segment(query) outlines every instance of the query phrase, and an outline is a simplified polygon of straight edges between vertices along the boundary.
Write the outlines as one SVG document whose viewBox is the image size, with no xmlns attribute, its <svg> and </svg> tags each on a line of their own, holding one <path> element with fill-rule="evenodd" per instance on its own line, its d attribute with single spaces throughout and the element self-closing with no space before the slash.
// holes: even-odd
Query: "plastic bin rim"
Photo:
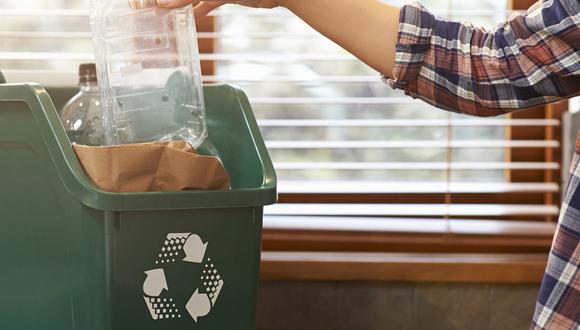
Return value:
<svg viewBox="0 0 580 330">
<path fill-rule="evenodd" d="M 75 154 L 65 133 L 53 103 L 45 89 L 37 83 L 21 83 L 17 84 L 0 84 L 0 101 L 18 101 L 27 103 L 41 133 L 51 158 L 57 169 L 61 181 L 69 192 L 84 205 L 94 209 L 105 211 L 173 210 L 208 208 L 255 207 L 272 204 L 277 201 L 276 186 L 276 176 L 270 159 L 245 95 L 241 90 L 229 85 L 218 85 L 204 86 L 204 89 L 220 88 L 225 93 L 235 93 L 239 104 L 248 120 L 249 127 L 264 165 L 264 180 L 260 187 L 236 189 L 225 191 L 190 191 L 168 192 L 116 193 L 102 191 L 97 188 L 85 174 Z"/>
</svg>

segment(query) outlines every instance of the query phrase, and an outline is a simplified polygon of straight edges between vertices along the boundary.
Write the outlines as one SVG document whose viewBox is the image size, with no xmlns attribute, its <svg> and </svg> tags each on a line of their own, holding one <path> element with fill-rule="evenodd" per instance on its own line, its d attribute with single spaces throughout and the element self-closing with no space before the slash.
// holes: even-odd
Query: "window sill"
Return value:
<svg viewBox="0 0 580 330">
<path fill-rule="evenodd" d="M 268 251 L 331 251 L 354 252 L 405 252 L 428 253 L 540 253 L 545 254 L 549 251 L 556 225 L 552 223 L 525 221 L 479 220 L 408 219 L 373 217 L 303 216 L 274 216 L 266 214 L 264 218 L 263 250 Z"/>
<path fill-rule="evenodd" d="M 547 260 L 546 254 L 439 254 L 409 253 L 305 252 L 263 252 L 261 264 L 261 280 L 329 281 L 386 281 L 409 282 L 443 282 L 447 283 L 460 282 L 489 283 L 540 283 L 544 272 Z"/>
</svg>

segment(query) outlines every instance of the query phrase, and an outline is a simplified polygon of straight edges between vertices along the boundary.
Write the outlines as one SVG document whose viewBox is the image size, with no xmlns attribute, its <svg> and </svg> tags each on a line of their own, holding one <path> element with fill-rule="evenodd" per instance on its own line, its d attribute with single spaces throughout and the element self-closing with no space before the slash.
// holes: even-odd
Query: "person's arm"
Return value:
<svg viewBox="0 0 580 330">
<path fill-rule="evenodd" d="M 392 79 L 387 79 L 390 86 L 402 89 L 409 95 L 423 100 L 437 107 L 452 111 L 478 116 L 494 116 L 559 100 L 580 94 L 580 2 L 576 0 L 542 0 L 530 8 L 527 13 L 514 15 L 508 21 L 489 31 L 466 24 L 438 19 L 418 4 L 404 6 L 401 11 L 397 50 Z"/>
<path fill-rule="evenodd" d="M 399 25 L 399 8 L 373 0 L 284 0 L 283 5 L 319 32 L 324 35 L 379 72 L 387 76 L 392 76 L 395 53 L 395 47 Z"/>
<path fill-rule="evenodd" d="M 409 95 L 444 109 L 479 116 L 492 116 L 535 106 L 580 94 L 580 3 L 576 0 L 540 0 L 524 15 L 517 15 L 491 32 L 466 24 L 438 19 L 419 4 L 407 5 L 400 9 L 372 0 L 186 0 L 157 0 L 169 2 L 163 6 L 174 7 L 194 3 L 196 15 L 203 15 L 224 3 L 234 3 L 254 7 L 286 7 L 316 29 L 384 75 L 390 87 L 402 89 Z"/>
<path fill-rule="evenodd" d="M 374 0 L 230 0 L 226 1 L 168 0 L 159 0 L 160 5 L 167 7 L 178 7 L 193 3 L 196 11 L 196 16 L 204 15 L 213 9 L 227 3 L 235 3 L 253 7 L 269 8 L 281 6 L 287 8 L 315 29 L 379 72 L 387 76 L 391 76 L 394 60 L 399 17 L 399 8 Z"/>
</svg>

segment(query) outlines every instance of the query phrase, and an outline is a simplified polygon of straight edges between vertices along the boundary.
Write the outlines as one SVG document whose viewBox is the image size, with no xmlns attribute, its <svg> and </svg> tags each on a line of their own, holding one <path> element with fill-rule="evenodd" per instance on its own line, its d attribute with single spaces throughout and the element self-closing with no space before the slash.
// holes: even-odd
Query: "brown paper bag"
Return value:
<svg viewBox="0 0 580 330">
<path fill-rule="evenodd" d="M 198 155 L 187 142 L 181 141 L 161 143 L 150 143 L 92 147 L 79 145 L 73 145 L 74 149 L 86 173 L 99 188 L 105 191 L 116 192 L 178 191 L 185 190 L 227 190 L 230 186 L 230 179 L 219 159 L 215 157 Z"/>
</svg>

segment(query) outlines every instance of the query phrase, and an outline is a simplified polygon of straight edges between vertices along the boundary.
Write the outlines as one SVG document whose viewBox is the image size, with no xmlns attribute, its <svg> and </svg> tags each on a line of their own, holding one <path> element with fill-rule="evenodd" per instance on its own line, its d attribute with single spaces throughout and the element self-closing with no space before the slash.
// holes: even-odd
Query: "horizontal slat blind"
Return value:
<svg viewBox="0 0 580 330">
<path fill-rule="evenodd" d="M 559 191 L 559 184 L 540 180 L 512 180 L 515 175 L 559 170 L 560 162 L 533 156 L 528 161 L 512 162 L 509 154 L 514 150 L 524 150 L 532 155 L 543 155 L 545 150 L 558 150 L 561 144 L 556 140 L 521 137 L 514 139 L 509 133 L 514 126 L 535 131 L 549 127 L 560 128 L 559 119 L 474 118 L 442 111 L 390 89 L 381 82 L 378 74 L 284 10 L 251 10 L 231 6 L 215 11 L 216 31 L 200 33 L 198 38 L 214 42 L 216 52 L 200 54 L 202 62 L 213 64 L 215 73 L 204 76 L 204 81 L 239 84 L 248 94 L 279 175 L 281 201 L 292 201 L 294 195 L 311 195 L 312 204 L 283 204 L 267 208 L 265 213 L 274 216 L 304 216 L 343 215 L 367 217 L 442 217 L 544 220 L 557 214 L 558 207 L 544 203 L 543 195 Z M 52 8 L 34 10 L 11 8 L 0 9 L 0 66 L 10 81 L 39 81 L 54 85 L 74 85 L 76 64 L 94 60 L 85 3 L 61 0 L 48 2 Z M 465 3 L 450 1 L 422 1 L 437 14 L 490 27 L 506 18 L 505 1 L 489 0 Z M 359 205 L 348 203 L 348 194 L 380 195 L 380 203 Z M 442 195 L 438 203 L 423 203 L 416 195 Z M 480 194 L 479 200 L 462 200 L 454 204 L 454 196 Z M 336 194 L 342 194 L 341 204 L 325 204 Z M 515 196 L 530 196 L 528 206 L 521 203 L 522 197 L 511 200 Z M 403 193 L 406 205 L 400 203 L 400 197 Z M 317 202 L 323 194 L 325 203 Z"/>
<path fill-rule="evenodd" d="M 310 193 L 328 194 L 341 193 L 378 193 L 385 194 L 389 193 L 394 194 L 444 193 L 448 192 L 455 193 L 477 193 L 481 194 L 492 193 L 543 192 L 557 192 L 559 186 L 555 183 L 518 183 L 482 182 L 477 184 L 473 184 L 469 182 L 453 182 L 449 183 L 439 182 L 410 181 L 402 182 L 381 182 L 345 180 L 330 181 L 312 180 L 303 181 L 299 180 L 282 180 L 279 185 L 279 190 L 288 193 L 302 193 L 306 191 Z M 482 196 L 482 200 L 486 198 Z"/>
</svg>

